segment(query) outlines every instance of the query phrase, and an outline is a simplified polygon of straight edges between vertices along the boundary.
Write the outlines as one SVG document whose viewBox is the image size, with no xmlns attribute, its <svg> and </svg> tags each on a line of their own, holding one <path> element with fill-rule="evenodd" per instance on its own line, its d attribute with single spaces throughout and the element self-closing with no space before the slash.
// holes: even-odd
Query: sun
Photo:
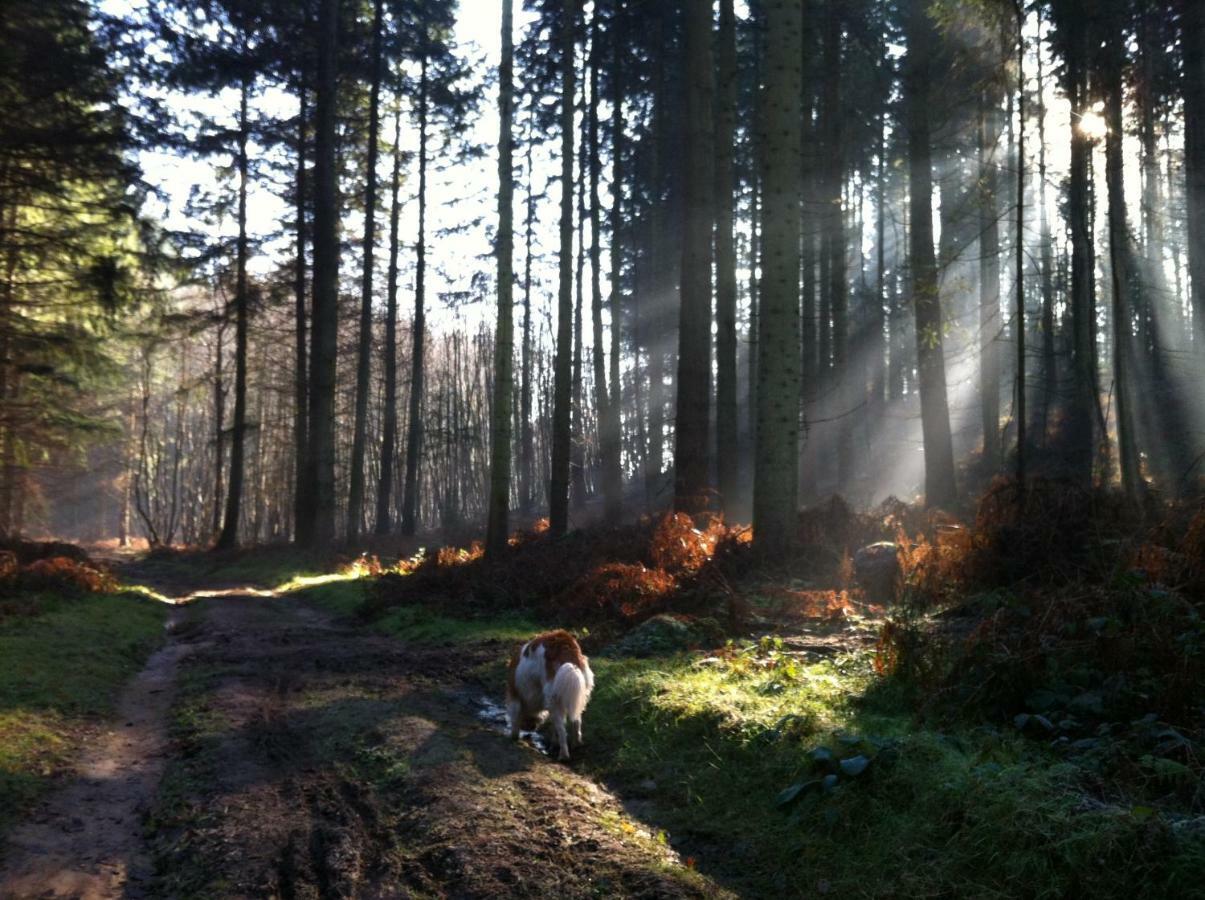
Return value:
<svg viewBox="0 0 1205 900">
<path fill-rule="evenodd" d="M 1107 135 L 1109 130 L 1105 119 L 1096 110 L 1089 110 L 1080 117 L 1077 127 L 1080 132 L 1091 141 L 1098 141 L 1104 139 Z"/>
</svg>

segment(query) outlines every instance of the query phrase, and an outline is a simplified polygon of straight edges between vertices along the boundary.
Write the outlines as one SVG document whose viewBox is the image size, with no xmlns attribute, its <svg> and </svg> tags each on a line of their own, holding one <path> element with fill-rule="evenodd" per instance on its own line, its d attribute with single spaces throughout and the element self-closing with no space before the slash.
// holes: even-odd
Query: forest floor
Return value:
<svg viewBox="0 0 1205 900">
<path fill-rule="evenodd" d="M 503 564 L 488 564 L 472 546 L 382 565 L 369 557 L 325 565 L 289 550 L 154 555 L 114 562 L 121 580 L 143 592 L 51 603 L 15 625 L 0 616 L 0 652 L 20 640 L 28 665 L 0 672 L 0 710 L 79 708 L 79 722 L 59 729 L 55 758 L 2 756 L 11 735 L 0 716 L 0 792 L 7 770 L 33 773 L 9 792 L 28 812 L 0 852 L 0 897 L 80 896 L 103 897 L 683 897 L 1205 897 L 1205 831 L 1199 654 L 1205 634 L 1193 583 L 1169 591 L 1155 576 L 1117 569 L 1118 544 L 1109 539 L 1105 577 L 1084 574 L 1060 587 L 982 587 L 967 576 L 992 561 L 990 533 L 938 532 L 933 544 L 900 542 L 913 570 L 906 595 L 937 582 L 943 591 L 919 612 L 873 605 L 847 583 L 848 554 L 772 570 L 755 563 L 738 529 L 702 531 L 667 520 L 552 539 L 519 535 Z M 598 683 L 585 717 L 585 745 L 567 766 L 544 756 L 541 740 L 508 741 L 500 705 L 507 655 L 532 632 L 561 623 L 575 628 L 590 656 Z M 42 668 L 67 698 L 27 686 Z M 125 647 L 121 665 L 100 668 L 106 646 Z M 1028 566 L 1010 531 L 1006 559 Z M 1135 558 L 1165 560 L 1146 543 Z M 830 533 L 831 507 L 816 533 Z M 847 547 L 868 540 L 850 530 Z"/>
<path fill-rule="evenodd" d="M 168 639 L 120 695 L 112 725 L 87 743 L 69 775 L 9 834 L 0 871 L 0 897 L 433 896 L 723 896 L 726 891 L 686 867 L 666 842 L 625 812 L 619 799 L 593 780 L 546 758 L 532 744 L 511 744 L 496 721 L 497 684 L 484 682 L 481 671 L 497 665 L 512 644 L 491 636 L 450 648 L 399 640 L 351 626 L 301 599 L 256 586 L 238 588 L 135 565 L 124 574 L 170 599 L 188 598 L 173 610 Z"/>
</svg>

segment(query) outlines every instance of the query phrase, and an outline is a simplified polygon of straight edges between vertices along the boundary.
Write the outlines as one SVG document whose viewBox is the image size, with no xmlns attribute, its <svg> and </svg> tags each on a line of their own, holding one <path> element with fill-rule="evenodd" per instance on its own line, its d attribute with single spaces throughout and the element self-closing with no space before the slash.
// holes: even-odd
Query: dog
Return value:
<svg viewBox="0 0 1205 900">
<path fill-rule="evenodd" d="M 546 711 L 552 722 L 559 748 L 559 760 L 568 762 L 570 730 L 576 746 L 582 745 L 582 716 L 594 686 L 594 676 L 577 640 L 567 631 L 555 630 L 538 635 L 516 650 L 509 663 L 506 697 L 507 714 L 511 738 L 517 740 L 521 731 L 535 730 L 541 723 Z"/>
</svg>

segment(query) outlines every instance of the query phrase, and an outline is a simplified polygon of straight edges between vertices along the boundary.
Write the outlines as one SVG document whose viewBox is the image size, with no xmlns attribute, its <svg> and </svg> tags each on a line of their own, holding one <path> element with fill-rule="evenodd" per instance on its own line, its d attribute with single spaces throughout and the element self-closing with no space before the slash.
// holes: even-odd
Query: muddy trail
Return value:
<svg viewBox="0 0 1205 900">
<path fill-rule="evenodd" d="M 27 823 L 12 832 L 0 869 L 0 897 L 668 897 L 723 896 L 726 892 L 688 869 L 605 789 L 542 755 L 534 745 L 510 742 L 490 718 L 506 647 L 491 642 L 453 648 L 403 644 L 332 619 L 299 601 L 256 590 L 211 590 L 174 583 L 171 595 L 191 597 L 173 615 L 167 643 L 123 693 L 115 726 L 82 754 L 75 779 L 48 798 Z"/>
</svg>

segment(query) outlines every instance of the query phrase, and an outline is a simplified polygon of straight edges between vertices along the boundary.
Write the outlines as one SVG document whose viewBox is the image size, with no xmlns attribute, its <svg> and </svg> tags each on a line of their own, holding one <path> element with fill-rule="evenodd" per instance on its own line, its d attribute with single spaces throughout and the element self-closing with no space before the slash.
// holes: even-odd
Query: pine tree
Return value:
<svg viewBox="0 0 1205 900">
<path fill-rule="evenodd" d="M 754 479 L 753 522 L 755 544 L 770 554 L 781 554 L 789 548 L 797 531 L 800 370 L 799 338 L 800 218 L 798 178 L 801 167 L 802 20 L 800 4 L 791 0 L 766 0 L 762 5 L 766 21 L 765 57 L 766 81 L 759 97 L 758 143 L 763 201 L 763 276 L 760 286 L 758 353 L 757 432 Z"/>
</svg>

